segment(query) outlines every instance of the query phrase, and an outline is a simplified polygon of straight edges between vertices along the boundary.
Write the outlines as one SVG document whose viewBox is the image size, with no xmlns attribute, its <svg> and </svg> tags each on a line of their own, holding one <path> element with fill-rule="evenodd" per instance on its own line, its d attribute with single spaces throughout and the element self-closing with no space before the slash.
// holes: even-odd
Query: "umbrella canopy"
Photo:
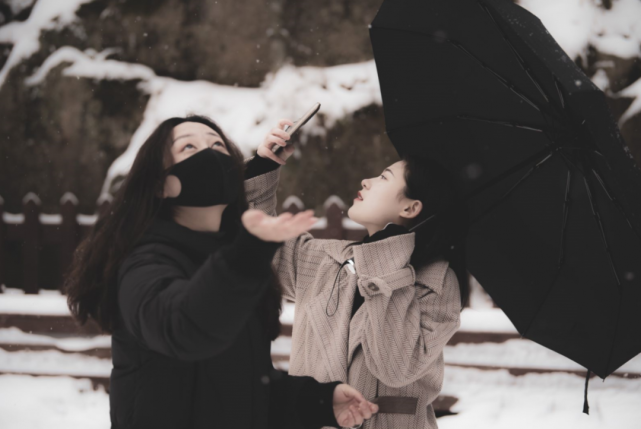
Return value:
<svg viewBox="0 0 641 429">
<path fill-rule="evenodd" d="M 369 28 L 382 92 L 387 132 L 399 154 L 427 155 L 438 160 L 457 176 L 467 197 L 471 215 L 471 225 L 467 243 L 468 270 L 478 279 L 522 335 L 572 359 L 604 378 L 641 351 L 641 171 L 636 167 L 609 112 L 604 94 L 589 80 L 557 44 L 537 18 L 509 0 L 386 0 Z"/>
</svg>

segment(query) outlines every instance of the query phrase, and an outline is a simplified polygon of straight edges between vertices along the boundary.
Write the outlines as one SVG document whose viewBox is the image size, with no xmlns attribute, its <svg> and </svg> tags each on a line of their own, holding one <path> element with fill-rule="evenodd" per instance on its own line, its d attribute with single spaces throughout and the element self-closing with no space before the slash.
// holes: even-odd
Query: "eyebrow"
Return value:
<svg viewBox="0 0 641 429">
<path fill-rule="evenodd" d="M 180 136 L 175 139 L 174 140 L 172 144 L 179 140 L 180 139 L 186 137 L 190 137 L 194 135 L 192 134 L 186 134 L 181 136 Z M 212 135 L 210 136 L 218 137 L 222 139 L 222 137 L 218 134 L 214 132 L 208 132 L 207 135 Z"/>
<path fill-rule="evenodd" d="M 387 167 L 384 171 L 384 172 L 386 171 L 393 175 L 395 177 L 394 173 L 388 168 Z"/>
</svg>

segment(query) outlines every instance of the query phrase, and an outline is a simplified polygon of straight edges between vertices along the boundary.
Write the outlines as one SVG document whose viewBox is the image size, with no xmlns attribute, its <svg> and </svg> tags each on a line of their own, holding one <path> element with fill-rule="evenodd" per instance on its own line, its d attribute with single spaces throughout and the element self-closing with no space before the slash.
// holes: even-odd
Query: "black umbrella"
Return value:
<svg viewBox="0 0 641 429">
<path fill-rule="evenodd" d="M 370 32 L 382 93 L 387 133 L 400 154 L 427 155 L 441 162 L 457 175 L 468 198 L 472 222 L 467 244 L 468 268 L 524 336 L 570 358 L 604 378 L 641 352 L 641 172 L 635 165 L 608 110 L 604 95 L 562 50 L 535 16 L 508 0 L 386 0 L 374 20 Z"/>
</svg>

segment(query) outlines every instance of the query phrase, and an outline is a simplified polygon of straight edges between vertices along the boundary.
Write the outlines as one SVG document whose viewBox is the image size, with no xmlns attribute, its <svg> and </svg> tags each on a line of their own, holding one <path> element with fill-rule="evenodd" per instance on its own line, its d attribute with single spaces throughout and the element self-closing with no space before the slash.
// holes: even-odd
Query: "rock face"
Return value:
<svg viewBox="0 0 641 429">
<path fill-rule="evenodd" d="M 81 5 L 76 12 L 77 21 L 60 30 L 47 30 L 40 33 L 40 50 L 12 69 L 0 90 L 0 195 L 5 199 L 5 211 L 21 212 L 21 198 L 28 192 L 36 192 L 42 201 L 44 212 L 59 213 L 59 198 L 69 190 L 80 199 L 80 213 L 93 213 L 107 169 L 125 149 L 142 119 L 149 95 L 139 89 L 136 81 L 78 79 L 61 73 L 62 65 L 54 68 L 40 84 L 29 87 L 25 82 L 56 49 L 65 46 L 101 51 L 111 49 L 113 59 L 148 66 L 158 75 L 183 80 L 205 80 L 221 84 L 256 88 L 266 76 L 288 62 L 295 65 L 330 66 L 369 60 L 372 56 L 367 26 L 376 14 L 382 0 L 276 0 L 268 2 L 253 0 L 94 0 Z M 300 196 L 307 207 L 318 208 L 329 195 L 336 194 L 350 204 L 362 178 L 374 176 L 397 157 L 385 135 L 381 107 L 371 106 L 339 122 L 322 137 L 313 137 L 300 146 L 300 158 L 293 158 L 283 173 L 280 198 L 292 195 Z M 612 95 L 641 77 L 640 59 L 625 60 L 592 52 L 583 68 L 592 76 L 606 59 L 612 66 L 605 69 Z M 27 20 L 31 11 L 28 1 L 12 2 L 0 2 L 0 25 Z M 622 131 L 637 162 L 641 164 L 641 114 L 625 123 Z M 632 100 L 610 95 L 614 116 L 619 117 Z M 0 44 L 0 65 L 6 61 L 12 46 Z"/>
</svg>

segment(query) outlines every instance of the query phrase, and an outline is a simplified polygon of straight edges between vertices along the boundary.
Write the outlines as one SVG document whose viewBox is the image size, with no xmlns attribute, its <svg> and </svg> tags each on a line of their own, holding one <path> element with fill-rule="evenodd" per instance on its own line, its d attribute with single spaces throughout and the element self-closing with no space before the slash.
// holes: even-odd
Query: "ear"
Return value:
<svg viewBox="0 0 641 429">
<path fill-rule="evenodd" d="M 417 200 L 411 200 L 406 204 L 405 204 L 402 210 L 399 214 L 400 217 L 406 219 L 412 219 L 418 216 L 421 212 L 423 207 L 421 201 Z"/>
<path fill-rule="evenodd" d="M 180 194 L 181 190 L 181 183 L 179 179 L 174 175 L 169 175 L 165 180 L 164 187 L 161 195 L 157 195 L 161 198 L 176 197 Z"/>
</svg>

